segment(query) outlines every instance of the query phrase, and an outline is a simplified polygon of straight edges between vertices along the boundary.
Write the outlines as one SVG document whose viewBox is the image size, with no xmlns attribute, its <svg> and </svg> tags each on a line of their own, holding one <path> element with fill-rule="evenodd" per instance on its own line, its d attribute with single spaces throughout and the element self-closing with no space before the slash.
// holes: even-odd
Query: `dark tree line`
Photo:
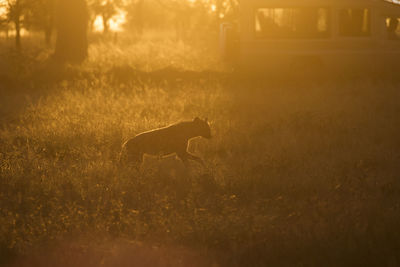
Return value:
<svg viewBox="0 0 400 267">
<path fill-rule="evenodd" d="M 15 32 L 15 44 L 17 49 L 21 49 L 21 31 L 23 28 L 30 30 L 43 31 L 47 45 L 50 43 L 54 27 L 54 16 L 55 0 L 3 0 L 0 6 L 1 10 L 6 10 L 6 16 L 0 19 L 0 22 L 3 22 L 2 26 L 7 32 L 10 23 Z"/>
<path fill-rule="evenodd" d="M 57 32 L 54 57 L 57 61 L 68 62 L 82 62 L 87 56 L 88 45 L 87 32 L 97 17 L 101 17 L 103 22 L 103 33 L 107 34 L 110 30 L 110 22 L 112 18 L 123 10 L 127 13 L 125 28 L 133 33 L 141 35 L 145 28 L 163 29 L 168 27 L 175 29 L 177 38 L 184 39 L 192 32 L 198 33 L 202 29 L 217 31 L 219 24 L 233 16 L 237 12 L 238 0 L 199 0 L 195 1 L 187 0 L 0 0 L 0 30 L 7 32 L 11 29 L 15 38 L 15 46 L 17 50 L 21 50 L 21 29 L 38 32 L 43 32 L 45 43 L 50 46 L 54 36 Z"/>
<path fill-rule="evenodd" d="M 43 32 L 45 42 L 49 47 L 53 38 L 53 33 L 57 32 L 57 36 L 55 48 L 54 59 L 61 62 L 81 62 L 86 58 L 88 45 L 87 38 L 87 32 L 89 15 L 86 0 L 0 0 L 0 9 L 7 12 L 0 13 L 0 27 L 8 33 L 11 28 L 15 34 L 15 46 L 17 50 L 21 50 L 21 35 L 22 29 L 30 31 Z"/>
</svg>

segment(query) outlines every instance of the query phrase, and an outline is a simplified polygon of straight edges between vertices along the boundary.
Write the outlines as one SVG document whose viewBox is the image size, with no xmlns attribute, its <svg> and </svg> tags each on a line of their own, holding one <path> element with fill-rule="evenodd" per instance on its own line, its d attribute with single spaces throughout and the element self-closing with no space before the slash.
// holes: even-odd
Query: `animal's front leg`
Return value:
<svg viewBox="0 0 400 267">
<path fill-rule="evenodd" d="M 178 154 L 178 155 L 186 166 L 187 164 L 188 159 L 199 162 L 204 168 L 205 166 L 204 161 L 200 158 L 186 151 L 185 152 L 179 153 Z"/>
<path fill-rule="evenodd" d="M 199 157 L 187 152 L 189 159 L 199 162 L 204 168 L 205 166 L 205 164 L 203 160 Z"/>
<path fill-rule="evenodd" d="M 188 163 L 188 159 L 185 155 L 179 154 L 178 155 L 178 156 L 182 161 L 186 168 L 189 167 Z"/>
</svg>

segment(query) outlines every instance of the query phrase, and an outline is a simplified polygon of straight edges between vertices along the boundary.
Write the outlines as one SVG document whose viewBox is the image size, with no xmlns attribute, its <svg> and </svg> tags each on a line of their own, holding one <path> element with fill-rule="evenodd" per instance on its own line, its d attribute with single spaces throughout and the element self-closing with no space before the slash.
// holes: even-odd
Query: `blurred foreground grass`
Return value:
<svg viewBox="0 0 400 267">
<path fill-rule="evenodd" d="M 91 59 L 83 66 L 58 69 L 45 63 L 46 52 L 41 51 L 28 59 L 2 54 L 8 61 L 1 77 L 0 133 L 0 264 L 11 266 L 320 266 L 398 266 L 400 262 L 400 203 L 400 141 L 400 92 L 398 83 L 366 80 L 295 83 L 241 80 L 232 82 L 233 76 L 222 72 L 217 59 L 212 52 L 170 42 L 146 40 L 126 47 L 100 43 L 91 46 Z M 116 165 L 116 161 L 122 142 L 137 133 L 196 116 L 207 117 L 212 121 L 213 140 L 193 140 L 190 150 L 206 159 L 207 170 L 194 163 L 188 171 L 174 157 L 163 160 L 148 158 L 140 171 Z"/>
</svg>

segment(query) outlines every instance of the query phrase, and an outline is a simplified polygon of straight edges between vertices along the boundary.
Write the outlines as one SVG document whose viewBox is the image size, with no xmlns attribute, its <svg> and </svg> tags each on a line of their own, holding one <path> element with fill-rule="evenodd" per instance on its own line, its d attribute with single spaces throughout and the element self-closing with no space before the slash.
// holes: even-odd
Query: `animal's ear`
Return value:
<svg viewBox="0 0 400 267">
<path fill-rule="evenodd" d="M 200 122 L 201 121 L 200 118 L 197 117 L 192 121 L 196 122 Z"/>
</svg>

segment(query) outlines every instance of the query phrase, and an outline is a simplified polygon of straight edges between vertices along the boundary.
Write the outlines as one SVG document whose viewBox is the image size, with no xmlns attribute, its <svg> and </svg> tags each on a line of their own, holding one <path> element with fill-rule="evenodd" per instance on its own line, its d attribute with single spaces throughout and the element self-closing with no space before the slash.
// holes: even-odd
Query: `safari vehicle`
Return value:
<svg viewBox="0 0 400 267">
<path fill-rule="evenodd" d="M 222 24 L 220 34 L 221 51 L 223 59 L 237 67 L 255 67 L 264 69 L 295 68 L 302 68 L 306 66 L 326 66 L 342 69 L 364 68 L 393 67 L 400 63 L 400 36 L 399 32 L 400 6 L 400 1 L 370 0 L 247 0 L 240 3 L 240 17 L 237 25 L 231 24 Z"/>
</svg>

